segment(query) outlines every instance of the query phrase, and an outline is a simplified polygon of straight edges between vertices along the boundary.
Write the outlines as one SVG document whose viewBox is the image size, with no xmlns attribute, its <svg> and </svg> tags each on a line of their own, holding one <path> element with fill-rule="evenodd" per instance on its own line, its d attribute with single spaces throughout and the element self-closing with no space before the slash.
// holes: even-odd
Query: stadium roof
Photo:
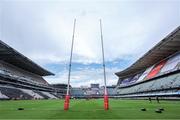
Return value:
<svg viewBox="0 0 180 120">
<path fill-rule="evenodd" d="M 176 52 L 180 51 L 180 26 L 177 27 L 177 28 L 162 40 L 150 50 L 145 54 L 138 60 L 136 62 L 126 69 L 122 71 L 115 73 L 116 75 L 120 77 L 124 77 L 134 75 L 141 71 L 142 71 L 151 66 L 157 63 L 163 59 L 166 58 L 171 55 L 176 53 Z"/>
<path fill-rule="evenodd" d="M 18 52 L 14 49 L 6 44 L 0 40 L 0 60 L 4 61 L 20 68 L 33 73 L 37 74 L 41 76 L 54 75 L 54 74 L 46 70 L 35 63 L 31 60 L 20 53 Z"/>
</svg>

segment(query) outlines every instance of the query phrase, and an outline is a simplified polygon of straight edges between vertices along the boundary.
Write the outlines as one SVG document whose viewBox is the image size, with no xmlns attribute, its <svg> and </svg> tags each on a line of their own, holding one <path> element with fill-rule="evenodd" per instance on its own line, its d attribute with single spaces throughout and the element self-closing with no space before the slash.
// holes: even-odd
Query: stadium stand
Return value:
<svg viewBox="0 0 180 120">
<path fill-rule="evenodd" d="M 21 89 L 21 91 L 31 96 L 33 96 L 34 99 L 43 99 L 44 97 L 37 93 L 31 90 L 25 89 Z"/>
<path fill-rule="evenodd" d="M 2 94 L 1 90 L 0 93 L 0 99 L 8 99 L 8 97 L 6 95 Z"/>
<path fill-rule="evenodd" d="M 111 85 L 113 86 L 107 86 L 107 89 L 109 97 L 112 97 L 117 95 L 117 92 L 115 88 L 117 86 Z M 104 93 L 103 92 L 103 94 L 104 94 Z"/>
<path fill-rule="evenodd" d="M 87 87 L 82 86 L 80 87 L 75 87 L 71 88 L 71 94 L 73 98 L 103 98 L 104 92 L 104 86 L 99 87 L 99 84 L 91 84 L 91 86 L 89 87 L 85 86 Z M 113 86 L 107 86 L 107 89 L 109 97 L 112 98 L 117 95 L 117 92 L 115 88 L 116 88 L 116 85 L 111 85 Z"/>
<path fill-rule="evenodd" d="M 38 91 L 32 91 L 38 94 L 44 98 L 45 99 L 54 98 L 52 97 L 51 97 L 42 92 Z"/>
<path fill-rule="evenodd" d="M 174 97 L 172 96 L 179 97 L 180 95 L 180 26 L 177 28 L 154 47 L 149 51 L 146 54 L 125 70 L 115 73 L 119 78 L 116 89 L 117 89 L 118 97 L 142 97 L 157 96 Z"/>
<path fill-rule="evenodd" d="M 50 85 L 54 87 L 56 92 L 56 96 L 58 96 L 60 98 L 65 96 L 67 91 L 66 92 L 67 88 L 67 84 L 61 84 L 57 83 L 59 84 L 52 84 Z M 72 88 L 70 84 L 70 92 Z"/>
<path fill-rule="evenodd" d="M 48 92 L 42 92 L 42 94 L 47 96 L 49 98 L 56 99 L 57 97 L 55 95 Z M 61 96 L 62 96 L 62 95 L 61 94 Z"/>
<path fill-rule="evenodd" d="M 32 99 L 32 96 L 27 94 L 20 90 L 14 87 L 8 86 L 2 86 L 1 85 L 0 90 L 4 95 L 8 96 L 8 98 L 15 99 Z"/>
<path fill-rule="evenodd" d="M 80 87 L 73 87 L 71 90 L 71 96 L 77 98 L 82 98 L 86 97 L 86 89 L 84 89 Z"/>
<path fill-rule="evenodd" d="M 0 40 L 0 99 L 57 99 L 56 92 L 59 92 L 63 90 L 61 89 L 56 89 L 47 82 L 43 77 L 44 76 L 50 75 L 54 75 L 54 74 L 46 70 L 35 63 L 26 57 L 9 46 Z M 58 96 L 62 96 L 62 93 L 61 95 Z"/>
</svg>

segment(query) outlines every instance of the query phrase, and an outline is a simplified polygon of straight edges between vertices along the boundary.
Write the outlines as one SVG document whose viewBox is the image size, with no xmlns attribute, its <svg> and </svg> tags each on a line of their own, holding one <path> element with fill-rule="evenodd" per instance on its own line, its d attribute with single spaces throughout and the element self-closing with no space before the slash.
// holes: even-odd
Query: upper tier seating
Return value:
<svg viewBox="0 0 180 120">
<path fill-rule="evenodd" d="M 131 85 L 132 84 L 148 80 L 149 79 L 163 75 L 174 72 L 175 71 L 180 70 L 180 52 L 177 53 L 171 56 L 170 57 L 163 60 L 148 68 L 141 74 L 142 73 L 134 75 L 137 77 L 130 76 L 126 78 L 123 78 L 119 79 L 118 86 L 122 87 Z"/>
<path fill-rule="evenodd" d="M 124 94 L 137 93 L 150 91 L 161 90 L 167 89 L 176 88 L 180 87 L 180 73 L 178 73 L 176 74 L 170 75 L 166 77 L 155 79 L 157 80 L 152 80 L 144 83 L 133 86 L 128 87 L 124 88 L 119 88 L 118 91 L 119 94 Z"/>
<path fill-rule="evenodd" d="M 2 61 L 0 61 L 0 74 L 6 75 L 19 80 L 33 84 L 35 84 L 43 86 L 48 86 L 48 84 L 42 77 L 37 75 L 23 70 L 14 66 L 9 64 Z"/>
</svg>

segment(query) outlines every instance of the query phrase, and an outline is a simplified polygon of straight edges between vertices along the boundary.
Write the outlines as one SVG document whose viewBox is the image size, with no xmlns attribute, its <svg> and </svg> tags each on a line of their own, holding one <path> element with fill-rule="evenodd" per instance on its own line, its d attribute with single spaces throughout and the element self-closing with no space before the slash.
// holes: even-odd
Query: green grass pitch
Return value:
<svg viewBox="0 0 180 120">
<path fill-rule="evenodd" d="M 30 100 L 8 101 L 0 101 L 0 119 L 122 119 L 175 119 L 180 119 L 180 101 L 160 101 L 161 103 L 159 104 L 154 101 L 153 100 L 150 104 L 148 100 L 120 100 L 110 99 L 110 108 L 107 112 L 103 108 L 103 99 L 93 99 L 91 100 L 71 100 L 70 107 L 71 108 L 67 111 L 63 111 L 63 106 L 64 100 Z M 155 113 L 156 108 L 163 108 L 166 110 L 161 113 Z M 16 109 L 22 107 L 25 109 L 21 111 L 20 111 Z M 146 111 L 141 111 L 141 108 L 145 108 L 148 110 Z"/>
</svg>

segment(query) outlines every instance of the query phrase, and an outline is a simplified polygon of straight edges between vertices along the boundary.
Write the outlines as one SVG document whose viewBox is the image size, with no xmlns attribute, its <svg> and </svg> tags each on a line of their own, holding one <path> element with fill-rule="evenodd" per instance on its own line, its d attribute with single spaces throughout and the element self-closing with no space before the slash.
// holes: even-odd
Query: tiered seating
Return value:
<svg viewBox="0 0 180 120">
<path fill-rule="evenodd" d="M 43 97 L 45 99 L 57 99 L 57 97 L 52 94 L 48 92 L 40 91 L 33 91 Z"/>
<path fill-rule="evenodd" d="M 122 95 L 119 97 L 129 97 L 127 98 L 132 97 L 149 97 L 153 96 L 152 97 L 159 96 L 163 97 L 161 96 L 173 96 L 174 95 L 179 96 L 180 94 L 180 90 L 165 90 L 163 91 L 157 91 L 151 92 L 153 91 L 149 92 L 140 93 L 132 94 Z"/>
<path fill-rule="evenodd" d="M 13 86 L 4 86 L 0 85 L 0 99 L 56 99 L 58 98 L 54 95 L 48 92 L 42 91 L 35 91 L 26 89 L 11 87 Z"/>
<path fill-rule="evenodd" d="M 42 92 L 44 91 L 40 92 L 47 96 L 51 99 L 57 99 L 57 97 L 52 94 L 51 94 L 47 92 Z"/>
<path fill-rule="evenodd" d="M 84 96 L 84 94 L 85 94 L 83 89 L 81 88 L 72 88 L 71 93 L 72 96 Z"/>
<path fill-rule="evenodd" d="M 180 69 L 180 53 L 178 52 L 171 56 L 163 60 L 156 64 L 146 69 L 136 82 L 137 83 L 130 84 L 132 83 L 130 79 L 133 77 L 131 76 L 130 76 L 127 78 L 121 78 L 122 82 L 118 82 L 118 93 L 121 95 L 125 95 L 142 94 L 152 92 L 154 93 L 159 92 L 159 93 L 170 90 L 178 90 L 180 87 L 180 73 L 178 72 Z"/>
<path fill-rule="evenodd" d="M 2 61 L 0 61 L 0 74 L 6 75 L 16 79 L 22 81 L 29 83 L 38 85 L 43 86 L 48 86 L 48 83 L 40 76 L 38 76 L 32 73 L 30 73 L 14 66 L 9 64 Z"/>
<path fill-rule="evenodd" d="M 10 99 L 32 99 L 32 96 L 25 93 L 20 90 L 13 87 L 7 86 L 0 86 L 0 89 L 1 93 L 8 97 Z"/>
<path fill-rule="evenodd" d="M 178 75 L 175 80 L 172 84 L 172 86 L 179 87 L 180 87 L 180 77 Z"/>
<path fill-rule="evenodd" d="M 180 87 L 180 73 L 176 73 L 178 74 L 171 75 L 163 78 L 158 78 L 157 80 L 153 80 L 146 82 L 142 84 L 139 84 L 137 85 L 124 88 L 120 88 L 118 91 L 119 94 L 127 94 L 138 93 L 143 92 L 154 91 L 168 89 L 176 88 Z"/>
<path fill-rule="evenodd" d="M 18 89 L 11 86 L 12 87 L 8 86 L 5 86 L 3 85 L 0 91 L 2 91 L 2 94 L 0 94 L 0 99 L 3 98 L 7 98 L 4 96 L 6 96 L 10 99 L 54 99 L 58 98 L 53 95 L 47 92 L 43 92 L 43 94 L 41 91 L 33 90 L 35 91 L 21 88 Z M 29 86 L 34 85 L 42 86 L 45 91 L 47 86 L 47 88 L 50 88 L 50 86 L 46 84 L 38 82 L 34 80 L 31 80 L 31 78 L 23 76 L 17 76 L 19 75 L 18 73 L 16 74 L 14 70 L 13 73 L 8 70 L 10 69 L 6 69 L 3 67 L 2 66 L 1 62 L 0 64 L 0 73 L 1 77 L 10 79 L 10 83 L 11 82 L 24 85 L 27 83 L 31 83 L 30 84 Z M 9 84 L 8 80 L 7 83 Z M 41 88 L 40 86 L 39 90 Z M 4 92 L 5 94 L 5 95 L 3 94 Z M 36 88 L 38 88 L 37 86 Z M 14 92 L 15 90 L 15 94 Z M 32 87 L 33 89 L 33 86 Z"/>
<path fill-rule="evenodd" d="M 43 97 L 45 99 L 49 99 L 50 97 L 46 95 L 39 91 L 33 91 Z"/>
<path fill-rule="evenodd" d="M 0 77 L 2 78 L 3 82 L 7 82 L 8 84 L 13 83 L 11 84 L 16 84 L 24 86 L 25 85 L 29 87 L 32 87 L 32 89 L 37 89 L 39 88 L 40 90 L 51 91 L 54 89 L 48 84 L 47 83 L 41 76 L 36 75 L 32 73 L 30 73 L 14 66 L 9 64 L 2 61 L 0 61 Z"/>
<path fill-rule="evenodd" d="M 0 92 L 0 99 L 8 99 L 10 98 L 5 95 L 1 93 L 1 90 Z"/>
<path fill-rule="evenodd" d="M 26 89 L 19 89 L 22 91 L 27 94 L 31 96 L 35 99 L 43 99 L 43 96 L 39 95 L 39 94 L 34 92 L 34 91 Z"/>
<path fill-rule="evenodd" d="M 123 78 L 119 79 L 123 82 L 118 82 L 118 86 L 122 87 L 124 86 L 128 86 L 132 84 L 148 80 L 149 79 L 153 78 L 167 74 L 171 73 L 175 71 L 180 70 L 180 52 L 175 53 L 172 57 L 171 55 L 170 58 L 167 58 L 159 62 L 148 68 L 141 74 L 136 74 L 135 76 L 137 77 L 130 76 L 126 78 Z M 171 83 L 171 80 L 170 81 Z"/>
<path fill-rule="evenodd" d="M 0 40 L 0 44 L 1 48 L 0 53 L 0 99 L 4 98 L 15 99 L 38 99 L 49 98 L 48 95 L 44 95 L 41 91 L 51 92 L 55 92 L 55 89 L 48 84 L 43 78 L 43 76 L 54 75 L 54 74 L 46 70 L 35 63 L 31 60 L 4 43 Z M 40 93 L 35 92 L 33 91 L 37 91 Z"/>
</svg>

